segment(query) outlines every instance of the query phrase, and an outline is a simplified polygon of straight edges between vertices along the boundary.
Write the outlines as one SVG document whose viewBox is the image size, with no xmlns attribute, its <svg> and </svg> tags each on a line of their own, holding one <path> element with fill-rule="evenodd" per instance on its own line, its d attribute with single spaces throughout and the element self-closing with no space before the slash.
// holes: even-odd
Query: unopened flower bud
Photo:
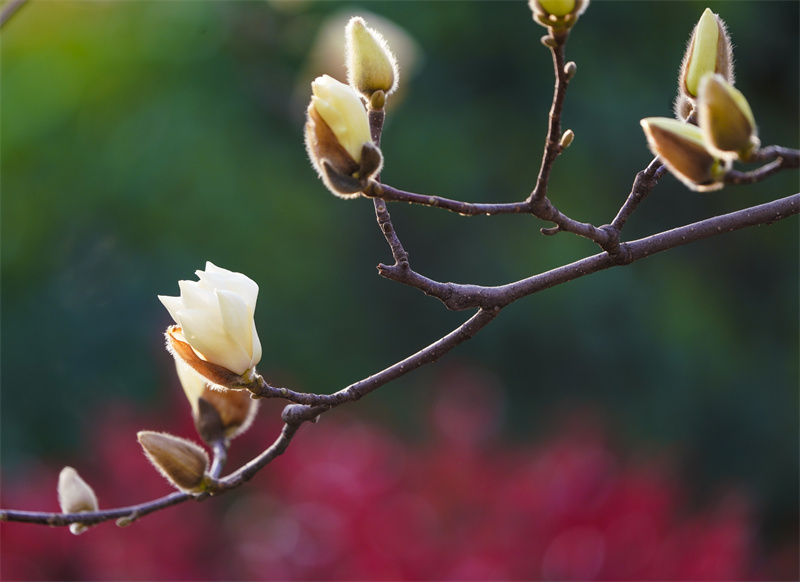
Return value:
<svg viewBox="0 0 800 582">
<path fill-rule="evenodd" d="M 366 109 L 358 94 L 350 87 L 324 74 L 312 83 L 313 95 L 308 109 L 305 130 L 306 147 L 312 163 L 328 189 L 333 193 L 343 198 L 354 198 L 364 189 L 368 179 L 380 171 L 383 163 L 382 154 L 372 141 Z"/>
<path fill-rule="evenodd" d="M 709 191 L 722 188 L 724 175 L 730 168 L 729 161 L 720 159 L 709 152 L 706 147 L 701 130 L 696 126 L 668 118 L 647 118 L 640 120 L 651 150 L 664 163 L 673 174 L 691 189 L 699 191 Z"/>
<path fill-rule="evenodd" d="M 586 9 L 590 0 L 529 0 L 529 5 L 533 13 L 534 20 L 543 26 L 547 27 L 554 30 L 565 30 L 570 28 L 574 25 L 578 18 Z"/>
<path fill-rule="evenodd" d="M 57 487 L 59 503 L 62 512 L 66 514 L 98 511 L 99 505 L 93 489 L 82 479 L 73 467 L 64 467 L 60 473 Z M 77 535 L 85 531 L 90 526 L 77 522 L 69 525 L 71 533 Z"/>
<path fill-rule="evenodd" d="M 191 406 L 193 419 L 198 433 L 208 445 L 224 440 L 231 440 L 246 431 L 251 424 L 257 409 L 258 402 L 250 397 L 250 392 L 243 390 L 222 390 L 214 388 L 202 377 L 182 361 L 176 360 L 176 367 L 179 379 Z"/>
<path fill-rule="evenodd" d="M 137 435 L 138 440 L 152 464 L 169 482 L 179 489 L 190 492 L 200 492 L 205 489 L 206 481 L 205 477 L 209 464 L 207 453 L 198 445 L 190 441 L 169 434 L 150 431 L 140 431 Z"/>
<path fill-rule="evenodd" d="M 750 107 L 744 95 L 727 82 L 720 74 L 708 74 L 700 81 L 698 101 L 698 124 L 709 147 L 718 155 L 737 158 L 746 160 L 760 143 L 757 137 L 755 121 Z"/>
<path fill-rule="evenodd" d="M 350 86 L 369 100 L 375 91 L 383 91 L 386 97 L 396 90 L 399 77 L 398 66 L 395 58 L 382 35 L 374 29 L 368 28 L 363 18 L 354 16 L 347 25 L 345 30 L 347 75 Z"/>
<path fill-rule="evenodd" d="M 718 73 L 728 82 L 733 83 L 733 59 L 731 42 L 724 22 L 707 7 L 692 32 L 682 63 L 679 78 L 678 96 L 675 107 L 676 116 L 680 119 L 687 119 L 694 108 L 695 100 L 699 93 L 700 80 L 708 73 Z"/>
<path fill-rule="evenodd" d="M 562 135 L 560 141 L 560 146 L 565 149 L 571 144 L 574 139 L 574 133 L 571 129 L 567 129 Z"/>
<path fill-rule="evenodd" d="M 252 379 L 255 365 L 261 360 L 262 351 L 254 321 L 254 313 L 259 286 L 243 274 L 226 270 L 207 262 L 205 271 L 196 271 L 199 281 L 179 281 L 181 295 L 177 297 L 158 296 L 177 324 L 167 330 L 167 348 L 176 358 L 183 361 L 213 383 L 225 387 L 241 387 Z"/>
</svg>

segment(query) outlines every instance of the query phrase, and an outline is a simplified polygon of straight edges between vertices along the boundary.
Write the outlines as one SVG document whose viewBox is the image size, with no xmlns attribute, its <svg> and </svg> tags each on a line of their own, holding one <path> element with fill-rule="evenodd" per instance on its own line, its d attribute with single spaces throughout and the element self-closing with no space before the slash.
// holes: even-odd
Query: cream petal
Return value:
<svg viewBox="0 0 800 582">
<path fill-rule="evenodd" d="M 248 353 L 248 358 L 252 357 L 252 328 L 253 320 L 252 313 L 242 297 L 232 291 L 222 290 L 218 290 L 214 292 L 218 297 L 222 326 L 233 341 Z"/>
<path fill-rule="evenodd" d="M 250 367 L 257 365 L 260 361 L 262 356 L 262 347 L 256 329 L 255 322 L 253 322 L 252 327 L 252 355 Z"/>
<path fill-rule="evenodd" d="M 185 339 L 192 347 L 196 351 L 205 359 L 221 365 L 217 360 L 229 342 L 221 324 L 221 319 L 218 314 L 209 313 L 209 311 L 184 309 L 178 312 L 179 321 Z"/>
<path fill-rule="evenodd" d="M 181 292 L 181 299 L 186 309 L 199 310 L 216 310 L 216 301 L 212 290 L 202 288 L 197 282 L 191 281 L 179 281 L 179 285 Z"/>
<path fill-rule="evenodd" d="M 206 271 L 197 271 L 196 273 L 203 287 L 210 290 L 217 289 L 226 289 L 240 294 L 253 311 L 254 309 L 259 289 L 257 284 L 248 277 L 240 273 L 229 271 L 225 269 L 217 267 L 208 261 L 206 267 Z"/>
<path fill-rule="evenodd" d="M 177 316 L 177 312 L 183 309 L 184 305 L 180 297 L 167 296 L 163 296 L 159 295 L 158 298 L 166 308 L 175 322 L 175 323 L 179 323 Z"/>
<path fill-rule="evenodd" d="M 197 416 L 199 404 L 198 402 L 204 391 L 206 384 L 205 380 L 189 366 L 181 360 L 177 359 L 175 361 L 178 378 L 189 401 L 194 415 Z"/>
</svg>

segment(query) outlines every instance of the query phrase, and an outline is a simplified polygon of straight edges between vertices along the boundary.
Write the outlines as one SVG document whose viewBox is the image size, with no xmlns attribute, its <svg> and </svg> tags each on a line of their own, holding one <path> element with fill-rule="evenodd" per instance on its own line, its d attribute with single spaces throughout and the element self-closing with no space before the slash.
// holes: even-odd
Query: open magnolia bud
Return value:
<svg viewBox="0 0 800 582">
<path fill-rule="evenodd" d="M 701 130 L 696 126 L 668 118 L 647 118 L 640 120 L 651 150 L 665 164 L 672 173 L 691 189 L 698 191 L 709 191 L 723 188 L 723 179 L 730 166 L 729 161 L 719 159 L 707 150 Z"/>
<path fill-rule="evenodd" d="M 733 83 L 733 58 L 731 42 L 724 22 L 707 7 L 692 32 L 682 63 L 679 78 L 678 97 L 675 104 L 675 115 L 680 119 L 687 119 L 694 109 L 695 105 L 695 99 L 699 93 L 700 80 L 708 73 L 719 73 L 728 83 Z"/>
<path fill-rule="evenodd" d="M 62 512 L 66 514 L 98 511 L 99 505 L 93 489 L 82 479 L 73 467 L 64 467 L 60 473 L 57 487 L 59 503 Z M 90 526 L 77 522 L 70 524 L 70 531 L 76 535 L 84 532 Z"/>
<path fill-rule="evenodd" d="M 203 378 L 182 361 L 176 360 L 176 367 L 180 381 L 191 406 L 193 419 L 198 433 L 209 446 L 216 442 L 230 440 L 245 432 L 251 424 L 257 410 L 258 401 L 251 398 L 249 392 L 242 390 L 222 390 L 214 388 Z"/>
<path fill-rule="evenodd" d="M 199 281 L 179 281 L 180 297 L 158 296 L 177 324 L 167 330 L 167 347 L 172 354 L 183 361 L 213 383 L 224 387 L 241 388 L 252 380 L 255 365 L 261 360 L 262 351 L 254 321 L 254 312 L 259 286 L 243 274 L 229 271 L 207 262 L 205 271 L 196 271 Z"/>
<path fill-rule="evenodd" d="M 698 101 L 698 123 L 709 148 L 719 156 L 737 158 L 746 160 L 760 144 L 756 134 L 756 125 L 751 109 L 744 95 L 727 82 L 721 75 L 709 73 L 700 81 Z"/>
<path fill-rule="evenodd" d="M 202 492 L 205 488 L 209 459 L 205 450 L 193 442 L 165 433 L 150 431 L 140 431 L 137 435 L 138 440 L 142 446 L 148 458 L 154 466 L 171 484 L 180 489 L 189 492 Z"/>
<path fill-rule="evenodd" d="M 529 0 L 529 5 L 533 13 L 533 17 L 536 22 L 555 31 L 566 30 L 572 27 L 575 23 L 580 15 L 585 11 L 589 4 L 589 0 Z"/>
<path fill-rule="evenodd" d="M 397 62 L 382 35 L 374 29 L 368 28 L 363 18 L 354 16 L 347 25 L 345 30 L 346 48 L 346 61 L 348 81 L 349 85 L 369 100 L 376 91 L 382 91 L 387 97 L 397 89 L 399 75 Z"/>
<path fill-rule="evenodd" d="M 383 162 L 382 154 L 372 141 L 367 113 L 361 98 L 352 88 L 324 74 L 312 83 L 313 96 L 307 111 L 307 120 L 305 128 L 305 143 L 312 164 L 329 190 L 341 198 L 352 198 L 358 196 L 372 176 L 380 172 Z"/>
</svg>

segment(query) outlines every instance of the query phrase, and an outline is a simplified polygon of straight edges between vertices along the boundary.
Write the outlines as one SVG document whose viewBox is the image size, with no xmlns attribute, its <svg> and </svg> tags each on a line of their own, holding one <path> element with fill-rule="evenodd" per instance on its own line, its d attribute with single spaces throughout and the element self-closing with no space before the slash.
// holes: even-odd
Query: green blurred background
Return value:
<svg viewBox="0 0 800 582">
<path fill-rule="evenodd" d="M 475 201 L 499 202 L 523 200 L 536 180 L 552 87 L 552 64 L 525 2 L 29 2 L 2 31 L 1 139 L 2 335 L 2 467 L 6 477 L 43 458 L 77 459 L 92 451 L 82 432 L 111 400 L 156 412 L 165 407 L 176 380 L 161 334 L 171 320 L 155 296 L 178 294 L 177 280 L 190 278 L 206 261 L 250 275 L 262 288 L 256 318 L 265 354 L 259 369 L 272 382 L 299 390 L 331 393 L 427 345 L 463 321 L 468 314 L 447 312 L 437 301 L 376 276 L 375 265 L 391 259 L 368 200 L 342 201 L 327 193 L 307 162 L 301 134 L 311 78 L 324 72 L 343 78 L 340 53 L 323 42 L 325 28 L 356 12 L 380 29 L 379 15 L 405 30 L 407 47 L 400 52 L 402 92 L 388 116 L 383 143 L 386 182 L 402 189 Z M 744 482 L 759 500 L 768 537 L 796 536 L 798 473 L 798 235 L 797 218 L 708 240 L 577 281 L 517 302 L 474 340 L 446 358 L 490 370 L 506 387 L 506 436 L 532 440 L 555 411 L 580 403 L 604 411 L 624 446 L 654 445 L 676 451 L 700 501 L 726 482 Z M 566 49 L 579 70 L 567 96 L 564 123 L 577 137 L 554 170 L 550 193 L 555 204 L 575 219 L 601 224 L 611 221 L 635 176 L 651 159 L 638 120 L 671 113 L 676 74 L 689 33 L 706 5 L 726 19 L 735 46 L 737 85 L 750 100 L 764 143 L 798 147 L 798 2 L 597 2 L 583 16 Z M 494 285 L 509 282 L 597 252 L 592 244 L 567 234 L 543 238 L 539 220 L 518 216 L 464 218 L 432 209 L 391 205 L 394 223 L 417 271 L 438 280 Z M 762 184 L 698 195 L 667 176 L 632 218 L 624 234 L 630 239 L 797 192 L 797 172 L 785 172 Z M 387 387 L 350 408 L 415 439 L 416 410 L 437 372 L 433 365 Z"/>
</svg>

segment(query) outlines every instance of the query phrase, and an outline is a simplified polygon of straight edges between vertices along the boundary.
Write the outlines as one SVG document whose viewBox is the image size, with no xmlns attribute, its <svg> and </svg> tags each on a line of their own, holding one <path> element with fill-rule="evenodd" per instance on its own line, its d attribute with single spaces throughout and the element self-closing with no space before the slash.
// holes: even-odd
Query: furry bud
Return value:
<svg viewBox="0 0 800 582">
<path fill-rule="evenodd" d="M 190 441 L 169 434 L 150 431 L 140 431 L 137 435 L 138 440 L 152 464 L 169 482 L 177 488 L 189 492 L 200 492 L 205 489 L 206 481 L 205 477 L 209 464 L 208 454 L 198 445 Z"/>
<path fill-rule="evenodd" d="M 724 175 L 730 168 L 730 163 L 711 154 L 707 149 L 700 129 L 696 126 L 672 119 L 664 118 L 647 118 L 640 120 L 651 150 L 663 162 L 674 175 L 690 188 L 697 191 L 709 191 L 722 188 Z"/>
<path fill-rule="evenodd" d="M 698 95 L 700 80 L 708 73 L 719 73 L 728 83 L 733 83 L 733 58 L 731 42 L 724 22 L 707 7 L 692 32 L 682 63 L 679 78 L 678 97 L 675 104 L 675 115 L 680 119 L 687 119 L 695 107 L 695 99 Z"/>
<path fill-rule="evenodd" d="M 721 75 L 708 73 L 700 82 L 698 101 L 698 124 L 710 149 L 719 156 L 748 159 L 753 150 L 761 144 L 757 138 L 755 121 L 750 107 L 744 95 L 727 82 Z"/>
<path fill-rule="evenodd" d="M 59 504 L 64 514 L 98 511 L 99 505 L 93 489 L 82 479 L 73 467 L 64 467 L 60 473 L 57 487 Z M 90 526 L 77 522 L 70 524 L 70 531 L 76 535 L 84 532 Z"/>
<path fill-rule="evenodd" d="M 382 91 L 386 97 L 397 89 L 399 75 L 397 62 L 382 35 L 374 29 L 368 28 L 363 18 L 354 16 L 347 25 L 345 30 L 346 46 L 346 61 L 348 82 L 350 86 L 369 100 L 375 91 Z"/>
<path fill-rule="evenodd" d="M 305 141 L 310 160 L 325 184 L 332 193 L 343 198 L 357 197 L 372 176 L 379 172 L 383 163 L 382 154 L 372 141 L 367 113 L 359 95 L 350 87 L 324 74 L 312 83 L 313 96 L 307 111 L 307 120 L 305 128 Z"/>
</svg>

